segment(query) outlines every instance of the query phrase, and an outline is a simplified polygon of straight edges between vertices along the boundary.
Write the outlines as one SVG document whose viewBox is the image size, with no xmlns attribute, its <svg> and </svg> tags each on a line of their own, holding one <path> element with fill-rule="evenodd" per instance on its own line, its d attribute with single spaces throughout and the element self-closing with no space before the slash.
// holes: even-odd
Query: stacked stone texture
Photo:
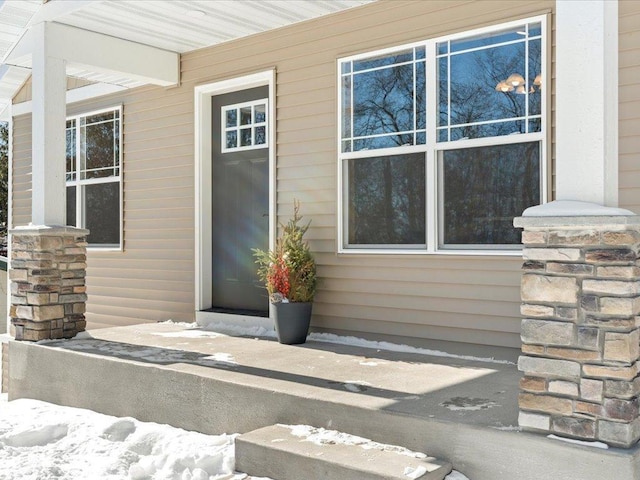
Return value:
<svg viewBox="0 0 640 480">
<path fill-rule="evenodd" d="M 84 315 L 87 297 L 85 281 L 86 271 L 86 236 L 89 231 L 68 227 L 35 227 L 30 229 L 23 228 L 12 231 L 11 256 L 11 268 L 9 275 L 11 282 L 11 304 L 10 315 L 16 340 L 38 341 L 45 339 L 71 338 L 85 329 L 86 324 Z"/>
<path fill-rule="evenodd" d="M 640 439 L 640 427 L 638 397 L 640 390 L 639 363 L 640 353 L 640 264 L 637 259 L 640 245 L 640 225 L 619 225 L 615 225 L 526 227 L 523 233 L 522 319 L 522 353 L 518 365 L 524 376 L 521 380 L 519 402 L 521 427 L 584 440 L 601 441 L 613 446 L 630 447 Z"/>
</svg>

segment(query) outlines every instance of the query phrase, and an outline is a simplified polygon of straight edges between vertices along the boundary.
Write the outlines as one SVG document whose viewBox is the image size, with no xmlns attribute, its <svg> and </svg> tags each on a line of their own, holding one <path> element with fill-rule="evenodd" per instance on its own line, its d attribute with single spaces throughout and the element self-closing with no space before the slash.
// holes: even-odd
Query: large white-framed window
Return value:
<svg viewBox="0 0 640 480">
<path fill-rule="evenodd" d="M 68 225 L 89 229 L 90 233 L 87 239 L 90 248 L 100 249 L 121 250 L 122 243 L 122 107 L 118 106 L 68 117 L 66 127 L 66 208 Z"/>
<path fill-rule="evenodd" d="M 514 22 L 338 59 L 339 193 L 339 252 L 390 253 L 514 253 L 520 248 L 520 232 L 512 227 L 512 220 L 528 207 L 543 203 L 546 197 L 547 100 L 546 83 L 546 15 Z"/>
</svg>

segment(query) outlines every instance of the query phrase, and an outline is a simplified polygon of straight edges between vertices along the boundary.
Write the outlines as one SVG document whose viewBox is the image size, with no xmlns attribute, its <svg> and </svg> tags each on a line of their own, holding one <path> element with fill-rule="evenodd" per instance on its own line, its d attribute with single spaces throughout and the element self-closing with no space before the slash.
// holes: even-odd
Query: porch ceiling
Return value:
<svg viewBox="0 0 640 480">
<path fill-rule="evenodd" d="M 10 103 L 12 98 L 30 74 L 29 64 L 9 65 L 6 59 L 31 26 L 46 20 L 142 44 L 176 53 L 187 52 L 359 6 L 376 0 L 145 0 L 48 0 L 0 0 L 0 113 Z M 130 88 L 143 84 L 121 73 L 113 74 L 93 70 L 89 67 L 71 65 L 66 72 L 70 75 L 92 81 L 118 85 Z"/>
</svg>

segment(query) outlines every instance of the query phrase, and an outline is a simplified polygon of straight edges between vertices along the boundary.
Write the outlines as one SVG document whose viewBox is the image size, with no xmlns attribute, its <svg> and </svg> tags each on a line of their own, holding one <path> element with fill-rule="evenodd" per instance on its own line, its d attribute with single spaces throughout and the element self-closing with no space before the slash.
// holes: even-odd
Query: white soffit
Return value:
<svg viewBox="0 0 640 480">
<path fill-rule="evenodd" d="M 42 5 L 42 0 L 29 0 L 15 1 L 17 0 L 4 1 L 0 0 L 0 60 L 4 57 L 21 37 L 33 16 Z M 30 76 L 30 70 L 0 64 L 0 112 L 4 111 L 10 102 L 13 96 Z"/>
<path fill-rule="evenodd" d="M 3 62 L 0 66 L 0 113 L 9 104 L 11 99 L 30 75 L 30 69 L 3 63 L 5 59 L 27 31 L 30 25 L 43 21 L 50 21 L 176 53 L 183 53 L 191 51 L 363 5 L 377 0 L 48 0 L 0 0 L 0 58 Z M 114 72 L 100 71 L 89 66 L 71 63 L 66 67 L 68 75 L 91 81 L 131 88 L 146 84 L 141 79 Z M 27 60 L 23 67 L 30 66 Z"/>
<path fill-rule="evenodd" d="M 122 0 L 97 2 L 88 8 L 77 10 L 55 21 L 176 52 L 183 53 L 238 38 L 273 29 L 369 3 L 374 0 L 202 0 L 198 1 L 180 0 Z"/>
</svg>

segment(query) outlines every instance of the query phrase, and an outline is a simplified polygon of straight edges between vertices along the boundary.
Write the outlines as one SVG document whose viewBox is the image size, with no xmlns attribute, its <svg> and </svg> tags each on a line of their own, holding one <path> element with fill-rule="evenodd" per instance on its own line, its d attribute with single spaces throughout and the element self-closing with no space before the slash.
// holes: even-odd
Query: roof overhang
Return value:
<svg viewBox="0 0 640 480">
<path fill-rule="evenodd" d="M 0 0 L 0 120 L 7 116 L 5 109 L 30 75 L 33 51 L 38 47 L 31 27 L 47 22 L 47 53 L 66 60 L 66 75 L 94 82 L 128 88 L 149 84 L 168 86 L 179 83 L 179 60 L 180 54 L 337 12 L 369 3 L 376 0 L 220 0 L 204 2 L 195 0 L 58 0 Z"/>
<path fill-rule="evenodd" d="M 179 81 L 179 54 L 134 42 L 53 22 L 44 22 L 45 40 L 47 44 L 47 54 L 53 57 L 65 60 L 68 69 L 84 69 L 99 73 L 107 73 L 125 76 L 132 80 L 144 83 L 165 86 L 177 85 Z M 4 64 L 30 69 L 34 50 L 41 47 L 33 29 L 29 29 L 4 59 Z"/>
</svg>

